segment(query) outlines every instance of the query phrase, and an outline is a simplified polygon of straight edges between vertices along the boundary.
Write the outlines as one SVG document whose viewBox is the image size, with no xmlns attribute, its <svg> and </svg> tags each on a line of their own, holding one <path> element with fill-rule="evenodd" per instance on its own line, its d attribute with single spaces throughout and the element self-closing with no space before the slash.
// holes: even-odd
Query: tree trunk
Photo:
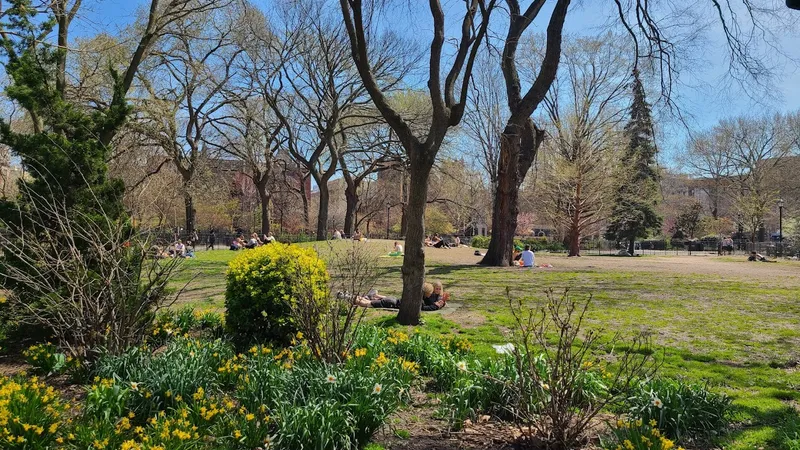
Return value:
<svg viewBox="0 0 800 450">
<path fill-rule="evenodd" d="M 196 211 L 194 207 L 193 198 L 187 188 L 184 192 L 185 214 L 185 228 L 184 232 L 188 235 L 195 230 Z"/>
<path fill-rule="evenodd" d="M 271 220 L 270 207 L 271 195 L 268 191 L 266 183 L 257 183 L 256 187 L 258 191 L 261 204 L 261 234 L 266 236 L 270 231 L 271 226 L 270 224 Z"/>
<path fill-rule="evenodd" d="M 582 184 L 579 180 L 576 186 L 576 192 L 573 200 L 574 206 L 574 211 L 573 213 L 569 231 L 568 256 L 580 256 L 580 248 L 581 228 L 580 230 L 581 206 Z"/>
<path fill-rule="evenodd" d="M 517 167 L 519 162 L 520 148 L 520 141 L 518 137 L 504 132 L 501 138 L 501 147 L 498 165 L 498 182 L 493 204 L 491 231 L 491 240 L 485 256 L 479 264 L 494 266 L 508 266 L 512 264 L 513 246 L 513 240 L 516 229 L 518 209 Z"/>
<path fill-rule="evenodd" d="M 526 118 L 520 123 L 515 122 L 512 117 L 501 135 L 497 175 L 497 186 L 494 198 L 492 219 L 491 240 L 485 256 L 479 264 L 497 266 L 510 266 L 513 262 L 513 240 L 516 232 L 519 209 L 519 190 L 538 152 L 539 147 L 544 139 L 544 131 L 536 128 L 530 118 Z"/>
<path fill-rule="evenodd" d="M 309 204 L 306 190 L 306 186 L 305 182 L 306 178 L 301 178 L 300 183 L 300 195 L 302 200 L 303 210 L 303 219 L 304 227 L 306 231 L 310 229 L 310 219 Z"/>
<path fill-rule="evenodd" d="M 408 203 L 405 216 L 406 220 L 406 236 L 405 240 L 406 248 L 402 268 L 403 290 L 400 308 L 397 319 L 401 325 L 417 325 L 419 321 L 422 299 L 422 287 L 425 269 L 424 241 L 425 229 L 424 215 L 427 202 L 428 183 L 431 167 L 416 167 L 425 163 L 412 164 Z"/>
<path fill-rule="evenodd" d="M 359 204 L 359 197 L 357 191 L 357 186 L 353 183 L 352 185 L 348 185 L 345 190 L 346 204 L 346 212 L 344 226 L 344 233 L 349 236 L 353 234 L 355 226 L 355 217 Z"/>
<path fill-rule="evenodd" d="M 635 238 L 630 238 L 628 244 L 628 252 L 631 256 L 635 255 Z"/>
<path fill-rule="evenodd" d="M 327 185 L 327 180 L 324 179 L 319 185 L 319 198 L 318 217 L 316 229 L 316 240 L 321 241 L 327 239 L 327 228 L 329 204 L 329 189 Z"/>
</svg>

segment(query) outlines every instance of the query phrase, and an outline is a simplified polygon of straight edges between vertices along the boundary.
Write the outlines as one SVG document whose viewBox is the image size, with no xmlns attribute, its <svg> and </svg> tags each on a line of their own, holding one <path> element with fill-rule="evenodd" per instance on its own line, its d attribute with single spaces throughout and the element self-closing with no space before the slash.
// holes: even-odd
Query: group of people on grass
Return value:
<svg viewBox="0 0 800 450">
<path fill-rule="evenodd" d="M 338 293 L 336 297 L 349 299 L 353 305 L 366 308 L 400 309 L 401 300 L 397 298 L 379 294 L 378 291 L 373 289 L 368 292 L 365 296 L 357 296 L 351 297 L 344 293 Z M 423 295 L 421 309 L 423 311 L 436 311 L 445 307 L 450 297 L 449 293 L 443 291 L 443 287 L 441 281 L 437 281 L 432 283 L 427 282 L 423 284 Z"/>
<path fill-rule="evenodd" d="M 335 230 L 332 234 L 332 238 L 335 240 L 339 240 L 347 238 L 344 230 L 333 229 Z M 357 227 L 355 231 L 351 236 L 352 240 L 357 241 L 365 241 L 367 240 Z"/>
<path fill-rule="evenodd" d="M 440 248 L 447 248 L 447 249 L 460 246 L 460 239 L 458 236 L 454 236 L 453 241 L 449 242 L 441 237 L 437 233 L 432 236 L 426 236 L 424 241 L 425 245 L 429 247 Z"/>
<path fill-rule="evenodd" d="M 257 233 L 252 233 L 249 240 L 244 239 L 243 235 L 236 236 L 229 247 L 230 250 L 235 251 L 243 249 L 252 249 L 262 245 L 266 245 L 276 241 L 276 240 L 271 232 L 266 234 L 264 234 L 260 239 Z"/>
</svg>

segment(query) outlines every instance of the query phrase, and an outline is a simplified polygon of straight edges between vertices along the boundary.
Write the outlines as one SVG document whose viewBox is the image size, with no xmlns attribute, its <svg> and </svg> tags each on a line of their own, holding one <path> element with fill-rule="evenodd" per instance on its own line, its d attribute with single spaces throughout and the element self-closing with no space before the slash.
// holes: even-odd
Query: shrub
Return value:
<svg viewBox="0 0 800 450">
<path fill-rule="evenodd" d="M 61 434 L 64 424 L 61 416 L 68 407 L 51 387 L 47 387 L 35 377 L 27 380 L 22 378 L 7 378 L 0 375 L 0 447 L 7 449 L 42 449 L 55 447 L 59 439 L 63 440 Z"/>
<path fill-rule="evenodd" d="M 568 290 L 558 297 L 550 290 L 544 305 L 538 308 L 523 308 L 521 300 L 513 301 L 509 296 L 509 305 L 516 324 L 515 348 L 512 352 L 517 373 L 513 384 L 519 393 L 520 402 L 515 412 L 524 432 L 524 438 L 541 440 L 556 448 L 575 448 L 584 443 L 588 426 L 601 410 L 620 401 L 636 380 L 649 378 L 655 371 L 656 366 L 648 340 L 642 335 L 635 337 L 632 344 L 621 353 L 604 355 L 614 365 L 609 369 L 595 364 L 593 354 L 601 349 L 598 332 L 582 330 L 583 320 L 591 301 L 591 297 L 581 304 L 570 300 Z M 611 339 L 611 349 L 619 343 L 620 337 L 616 336 Z"/>
<path fill-rule="evenodd" d="M 648 423 L 652 420 L 656 421 L 657 427 L 667 435 L 682 443 L 693 440 L 706 438 L 721 433 L 728 423 L 731 403 L 731 399 L 724 394 L 709 391 L 706 386 L 677 379 L 657 378 L 651 381 L 642 383 L 634 389 L 633 394 L 627 399 L 629 416 Z"/>
<path fill-rule="evenodd" d="M 365 246 L 352 242 L 343 249 L 334 247 L 329 241 L 328 265 L 332 273 L 331 283 L 334 290 L 349 294 L 344 296 L 328 297 L 328 290 L 321 290 L 318 285 L 306 281 L 314 278 L 314 267 L 298 268 L 297 293 L 296 301 L 290 303 L 292 318 L 311 351 L 312 355 L 329 363 L 338 363 L 350 352 L 366 310 L 356 306 L 349 300 L 355 296 L 364 295 L 373 288 L 381 272 L 378 262 L 378 255 Z"/>
<path fill-rule="evenodd" d="M 298 297 L 311 291 L 314 299 L 328 299 L 328 277 L 324 262 L 319 258 L 314 250 L 286 244 L 275 243 L 245 251 L 230 262 L 227 274 L 226 303 L 226 324 L 236 343 L 241 346 L 251 342 L 271 341 L 283 344 L 288 343 L 298 330 L 296 324 L 291 315 L 292 304 Z"/>
<path fill-rule="evenodd" d="M 31 206 L 31 220 L 53 220 L 46 235 L 34 234 L 35 228 L 21 227 L 0 221 L 5 232 L 0 235 L 0 277 L 9 291 L 8 302 L 19 313 L 19 324 L 42 328 L 52 334 L 55 343 L 68 354 L 90 363 L 103 351 L 117 353 L 142 342 L 150 328 L 154 312 L 172 301 L 166 284 L 172 272 L 180 263 L 179 259 L 157 260 L 147 258 L 152 236 L 146 234 L 136 235 L 124 220 L 96 220 L 79 210 L 66 211 L 58 198 L 34 202 Z"/>
<path fill-rule="evenodd" d="M 636 420 L 625 422 L 620 420 L 611 429 L 611 434 L 609 439 L 603 442 L 602 448 L 609 450 L 666 450 L 675 449 L 675 443 L 666 437 L 656 426 L 655 419 L 645 423 L 641 420 Z M 675 450 L 683 450 L 681 446 Z"/>
<path fill-rule="evenodd" d="M 473 236 L 471 239 L 471 246 L 475 248 L 483 248 L 485 249 L 489 247 L 489 245 L 491 238 L 488 236 Z"/>
</svg>

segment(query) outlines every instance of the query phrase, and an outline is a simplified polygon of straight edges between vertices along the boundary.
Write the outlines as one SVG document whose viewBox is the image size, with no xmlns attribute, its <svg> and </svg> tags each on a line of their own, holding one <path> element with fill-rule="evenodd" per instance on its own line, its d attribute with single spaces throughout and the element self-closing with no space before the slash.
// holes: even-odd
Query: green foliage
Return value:
<svg viewBox="0 0 800 450">
<path fill-rule="evenodd" d="M 89 388 L 86 396 L 85 405 L 85 414 L 103 422 L 115 422 L 125 415 L 126 408 L 131 392 L 131 386 L 118 383 L 113 379 L 103 379 L 98 381 Z"/>
<path fill-rule="evenodd" d="M 558 241 L 551 241 L 544 237 L 529 237 L 531 238 L 518 239 L 514 239 L 514 246 L 518 248 L 524 248 L 525 245 L 530 245 L 532 251 L 537 252 L 547 251 L 550 252 L 564 252 L 565 248 L 562 242 Z M 490 236 L 474 236 L 471 240 L 471 246 L 477 248 L 488 248 L 491 240 Z"/>
<path fill-rule="evenodd" d="M 657 378 L 640 385 L 627 400 L 629 417 L 646 421 L 655 420 L 658 428 L 667 435 L 682 443 L 694 440 L 707 438 L 721 434 L 728 423 L 731 409 L 731 401 L 725 394 L 710 392 L 706 386 L 687 382 L 681 379 Z"/>
<path fill-rule="evenodd" d="M 226 324 L 238 345 L 269 341 L 285 344 L 296 334 L 297 328 L 291 315 L 292 304 L 301 295 L 324 301 L 328 299 L 328 283 L 329 279 L 324 261 L 319 258 L 314 250 L 293 245 L 274 243 L 243 252 L 230 262 L 228 271 L 225 303 L 226 309 Z"/>
<path fill-rule="evenodd" d="M 48 342 L 49 343 L 33 345 L 23 352 L 27 363 L 33 367 L 35 373 L 43 375 L 49 375 L 62 373 L 74 359 L 68 357 L 63 353 L 59 352 L 56 346 Z"/>
<path fill-rule="evenodd" d="M 449 218 L 439 208 L 434 205 L 429 205 L 425 211 L 425 232 L 428 234 L 436 234 L 443 235 L 455 233 L 455 228 Z"/>
<path fill-rule="evenodd" d="M 681 207 L 676 217 L 672 232 L 674 237 L 678 239 L 686 237 L 692 239 L 697 235 L 701 233 L 703 207 L 699 202 L 695 201 Z"/>
</svg>

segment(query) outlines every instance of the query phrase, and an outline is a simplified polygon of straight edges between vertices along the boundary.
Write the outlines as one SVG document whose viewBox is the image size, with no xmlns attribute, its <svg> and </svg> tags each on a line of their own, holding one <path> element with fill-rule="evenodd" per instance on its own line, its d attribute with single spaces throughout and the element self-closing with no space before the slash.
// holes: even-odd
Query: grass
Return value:
<svg viewBox="0 0 800 450">
<path fill-rule="evenodd" d="M 488 356 L 494 353 L 493 345 L 507 342 L 514 322 L 509 310 L 506 289 L 515 297 L 522 297 L 528 306 L 543 301 L 543 291 L 551 288 L 558 291 L 569 287 L 575 300 L 593 296 L 587 323 L 608 333 L 649 331 L 664 354 L 662 373 L 705 382 L 729 394 L 735 400 L 735 426 L 719 443 L 727 449 L 785 448 L 787 440 L 800 436 L 800 417 L 797 406 L 800 402 L 800 371 L 793 368 L 800 339 L 800 303 L 798 299 L 798 280 L 776 276 L 763 278 L 741 275 L 741 261 L 735 258 L 714 258 L 714 264 L 721 265 L 721 274 L 699 274 L 651 265 L 641 269 L 627 265 L 621 269 L 607 258 L 584 258 L 576 263 L 561 256 L 546 256 L 556 269 L 536 271 L 478 267 L 468 258 L 462 262 L 453 261 L 452 253 L 431 251 L 428 256 L 427 273 L 430 278 L 441 280 L 453 296 L 453 305 L 438 313 L 425 314 L 422 331 L 436 334 L 459 333 L 473 341 L 477 352 Z M 174 282 L 176 288 L 191 280 L 180 303 L 220 309 L 224 307 L 225 265 L 236 253 L 225 250 L 200 253 L 182 266 Z M 400 271 L 401 258 L 378 258 L 385 272 L 378 289 L 391 294 L 399 294 L 401 286 Z M 393 313 L 370 311 L 370 319 L 388 326 L 396 326 Z M 380 241 L 370 244 L 379 253 L 388 252 L 390 243 Z M 653 256 L 645 261 L 665 261 L 669 256 Z M 324 244 L 318 247 L 323 257 L 330 250 Z M 768 267 L 781 268 L 791 262 L 781 262 Z M 712 260 L 698 257 L 700 265 Z"/>
</svg>

